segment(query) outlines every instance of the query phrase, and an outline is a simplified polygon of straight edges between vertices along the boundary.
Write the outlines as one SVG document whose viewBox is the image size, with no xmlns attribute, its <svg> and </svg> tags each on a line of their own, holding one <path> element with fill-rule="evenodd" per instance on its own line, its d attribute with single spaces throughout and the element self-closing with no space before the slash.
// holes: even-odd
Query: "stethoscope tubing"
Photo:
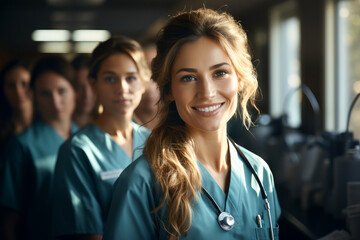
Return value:
<svg viewBox="0 0 360 240">
<path fill-rule="evenodd" d="M 274 240 L 274 236 L 272 222 L 270 209 L 270 205 L 268 201 L 268 197 L 265 190 L 263 185 L 258 176 L 255 170 L 252 166 L 249 161 L 231 138 L 229 138 L 230 141 L 236 149 L 237 151 L 240 155 L 245 163 L 252 173 L 256 180 L 261 190 L 262 196 L 265 202 L 265 209 L 267 210 L 270 228 L 270 234 L 271 240 Z M 211 201 L 215 207 L 216 207 L 220 214 L 224 212 L 219 206 L 209 192 L 203 187 L 202 186 L 202 190 L 207 196 Z"/>
</svg>

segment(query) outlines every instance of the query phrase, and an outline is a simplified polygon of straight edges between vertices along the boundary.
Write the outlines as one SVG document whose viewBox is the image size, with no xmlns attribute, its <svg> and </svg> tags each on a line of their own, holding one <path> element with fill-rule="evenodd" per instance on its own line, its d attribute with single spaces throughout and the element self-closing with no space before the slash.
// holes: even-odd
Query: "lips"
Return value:
<svg viewBox="0 0 360 240">
<path fill-rule="evenodd" d="M 218 109 L 223 105 L 221 104 L 217 104 L 215 105 L 214 105 L 206 107 L 194 107 L 194 109 L 196 109 L 198 111 L 208 113 L 208 112 L 212 112 Z"/>
</svg>

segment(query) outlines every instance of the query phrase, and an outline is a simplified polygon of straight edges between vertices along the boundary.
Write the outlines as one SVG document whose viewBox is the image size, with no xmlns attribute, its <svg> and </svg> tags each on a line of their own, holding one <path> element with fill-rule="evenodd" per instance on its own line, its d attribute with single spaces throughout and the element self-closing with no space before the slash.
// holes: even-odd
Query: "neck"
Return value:
<svg viewBox="0 0 360 240">
<path fill-rule="evenodd" d="M 151 130 L 158 124 L 159 120 L 156 116 L 156 113 L 148 113 L 140 111 L 136 112 L 135 111 L 133 117 L 137 124 L 144 126 Z"/>
<path fill-rule="evenodd" d="M 92 115 L 87 113 L 83 113 L 75 112 L 73 115 L 73 121 L 79 126 L 77 127 L 82 127 L 86 125 L 88 123 L 92 121 L 93 119 Z"/>
<path fill-rule="evenodd" d="M 95 126 L 96 125 L 111 136 L 120 146 L 132 139 L 132 127 L 131 118 L 125 117 L 117 118 L 112 116 L 105 113 L 102 113 L 94 122 Z"/>
<path fill-rule="evenodd" d="M 226 130 L 224 131 L 214 132 L 201 134 L 197 134 L 193 137 L 195 142 L 196 150 L 195 148 L 196 155 L 198 159 L 206 168 L 218 173 L 225 172 L 229 171 L 230 164 L 230 160 L 228 148 L 228 144 Z"/>
<path fill-rule="evenodd" d="M 48 123 L 50 125 L 57 131 L 59 135 L 63 137 L 65 141 L 71 134 L 71 120 L 69 119 L 70 120 L 55 121 Z"/>
<path fill-rule="evenodd" d="M 21 132 L 31 125 L 33 117 L 33 109 L 31 103 L 30 105 L 20 111 L 15 112 L 14 117 L 13 115 L 14 127 L 14 133 L 17 134 Z"/>
</svg>

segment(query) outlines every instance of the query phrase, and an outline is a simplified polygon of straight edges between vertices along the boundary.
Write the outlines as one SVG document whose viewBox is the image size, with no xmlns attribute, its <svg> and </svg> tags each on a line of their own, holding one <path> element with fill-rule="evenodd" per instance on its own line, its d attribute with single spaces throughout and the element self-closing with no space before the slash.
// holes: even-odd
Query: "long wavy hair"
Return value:
<svg viewBox="0 0 360 240">
<path fill-rule="evenodd" d="M 238 102 L 240 106 L 240 112 L 244 125 L 248 128 L 251 124 L 251 117 L 248 111 L 249 104 L 256 108 L 254 103 L 258 85 L 256 76 L 249 51 L 247 37 L 245 32 L 239 22 L 235 21 L 232 16 L 224 12 L 217 12 L 206 8 L 202 9 L 181 12 L 170 18 L 168 22 L 160 32 L 157 41 L 157 54 L 152 63 L 152 79 L 157 82 L 160 90 L 161 119 L 159 124 L 152 132 L 146 143 L 144 154 L 148 160 L 161 187 L 164 199 L 154 212 L 166 205 L 167 216 L 165 226 L 171 239 L 177 239 L 182 235 L 186 235 L 191 225 L 192 209 L 197 200 L 197 193 L 201 191 L 202 179 L 197 165 L 193 138 L 185 131 L 185 124 L 178 114 L 175 103 L 169 97 L 171 90 L 171 68 L 180 49 L 185 44 L 203 37 L 207 37 L 219 43 L 223 48 L 229 57 L 236 72 L 239 82 Z"/>
</svg>

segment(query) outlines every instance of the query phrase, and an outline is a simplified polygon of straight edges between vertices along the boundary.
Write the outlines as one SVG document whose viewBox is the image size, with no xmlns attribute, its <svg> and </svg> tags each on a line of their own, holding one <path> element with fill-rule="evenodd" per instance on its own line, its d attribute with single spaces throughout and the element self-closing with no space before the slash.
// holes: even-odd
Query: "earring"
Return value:
<svg viewBox="0 0 360 240">
<path fill-rule="evenodd" d="M 98 106 L 98 113 L 99 115 L 102 114 L 104 109 L 103 110 L 103 106 L 104 105 L 100 104 Z"/>
</svg>

